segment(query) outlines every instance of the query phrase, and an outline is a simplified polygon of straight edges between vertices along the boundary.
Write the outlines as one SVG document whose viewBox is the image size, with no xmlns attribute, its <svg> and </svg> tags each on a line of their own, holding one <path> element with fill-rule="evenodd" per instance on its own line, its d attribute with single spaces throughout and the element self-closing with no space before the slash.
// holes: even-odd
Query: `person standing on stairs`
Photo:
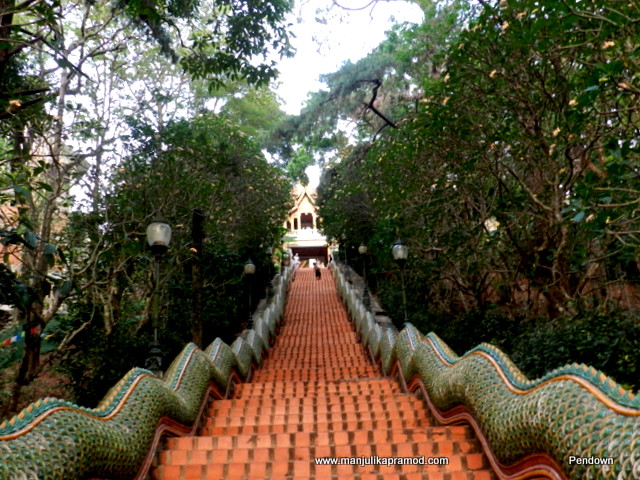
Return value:
<svg viewBox="0 0 640 480">
<path fill-rule="evenodd" d="M 315 277 L 317 281 L 321 279 L 321 273 L 320 268 L 317 262 L 314 262 Z"/>
</svg>

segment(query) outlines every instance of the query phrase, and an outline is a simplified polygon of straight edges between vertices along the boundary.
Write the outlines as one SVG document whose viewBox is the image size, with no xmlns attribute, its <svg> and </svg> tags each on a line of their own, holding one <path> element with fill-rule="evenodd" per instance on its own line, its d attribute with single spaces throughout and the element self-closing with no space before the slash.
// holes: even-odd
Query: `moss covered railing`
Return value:
<svg viewBox="0 0 640 480">
<path fill-rule="evenodd" d="M 594 479 L 640 480 L 640 395 L 634 395 L 597 370 L 577 363 L 557 369 L 536 380 L 529 380 L 502 351 L 489 344 L 482 344 L 460 357 L 432 332 L 425 336 L 409 323 L 397 334 L 378 325 L 340 271 L 336 270 L 335 277 L 339 293 L 347 307 L 364 344 L 368 349 L 374 361 L 379 362 L 386 375 L 398 375 L 407 391 L 421 391 L 435 418 L 445 424 L 468 422 L 474 428 L 499 478 L 546 478 L 579 480 Z"/>
<path fill-rule="evenodd" d="M 253 365 L 258 365 L 275 334 L 284 309 L 287 287 L 291 278 L 293 266 L 286 270 L 267 309 L 255 320 L 253 329 L 246 332 L 229 346 L 218 338 L 203 352 L 193 344 L 188 344 L 169 367 L 163 380 L 154 376 L 147 370 L 136 368 L 127 373 L 110 391 L 95 409 L 84 408 L 63 400 L 48 398 L 30 405 L 15 417 L 0 424 L 0 480 L 38 479 L 42 480 L 121 479 L 144 478 L 154 456 L 159 438 L 164 434 L 188 434 L 195 431 L 202 412 L 210 395 L 219 398 L 227 396 L 234 383 L 249 377 Z"/>
</svg>

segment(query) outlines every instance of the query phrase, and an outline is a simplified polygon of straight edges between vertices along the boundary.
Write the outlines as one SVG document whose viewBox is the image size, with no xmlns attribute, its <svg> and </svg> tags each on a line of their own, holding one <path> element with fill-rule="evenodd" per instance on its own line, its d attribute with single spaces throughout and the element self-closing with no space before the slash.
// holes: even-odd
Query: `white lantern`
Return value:
<svg viewBox="0 0 640 480">
<path fill-rule="evenodd" d="M 256 267 L 254 263 L 250 260 L 248 260 L 246 264 L 244 266 L 244 274 L 247 275 L 252 275 L 255 273 L 256 269 Z"/>
<path fill-rule="evenodd" d="M 407 259 L 408 255 L 408 248 L 399 238 L 396 243 L 392 248 L 392 254 L 396 262 L 402 267 L 403 267 Z"/>
<path fill-rule="evenodd" d="M 172 233 L 170 225 L 166 221 L 158 220 L 151 223 L 147 228 L 146 235 L 147 233 L 147 241 L 153 252 L 158 254 L 163 253 L 168 249 Z"/>
</svg>

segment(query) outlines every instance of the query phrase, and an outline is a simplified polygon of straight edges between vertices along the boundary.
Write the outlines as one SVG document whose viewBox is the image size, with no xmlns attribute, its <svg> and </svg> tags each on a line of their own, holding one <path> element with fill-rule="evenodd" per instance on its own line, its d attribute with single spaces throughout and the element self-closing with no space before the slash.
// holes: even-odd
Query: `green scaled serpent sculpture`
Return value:
<svg viewBox="0 0 640 480">
<path fill-rule="evenodd" d="M 434 332 L 425 336 L 409 323 L 397 334 L 388 329 L 382 329 L 366 309 L 339 269 L 335 276 L 339 292 L 350 313 L 356 328 L 373 359 L 379 362 L 386 375 L 398 374 L 408 391 L 421 390 L 434 416 L 442 423 L 469 422 L 477 433 L 494 469 L 500 478 L 548 478 L 580 480 L 602 479 L 617 480 L 640 480 L 640 396 L 625 390 L 604 374 L 590 367 L 576 364 L 557 369 L 536 380 L 529 380 L 502 351 L 489 344 L 482 344 L 459 358 Z"/>
<path fill-rule="evenodd" d="M 145 370 L 136 367 L 126 374 L 94 409 L 84 408 L 63 400 L 48 398 L 30 405 L 16 416 L 0 425 L 0 480 L 80 480 L 90 478 L 128 480 L 141 475 L 159 434 L 166 430 L 186 433 L 197 422 L 209 392 L 214 389 L 223 396 L 238 378 L 246 378 L 254 364 L 259 364 L 283 314 L 287 287 L 291 278 L 293 264 L 284 274 L 266 311 L 255 320 L 253 329 L 235 340 L 230 347 L 218 338 L 203 352 L 193 344 L 188 344 L 170 366 L 162 380 Z"/>
</svg>

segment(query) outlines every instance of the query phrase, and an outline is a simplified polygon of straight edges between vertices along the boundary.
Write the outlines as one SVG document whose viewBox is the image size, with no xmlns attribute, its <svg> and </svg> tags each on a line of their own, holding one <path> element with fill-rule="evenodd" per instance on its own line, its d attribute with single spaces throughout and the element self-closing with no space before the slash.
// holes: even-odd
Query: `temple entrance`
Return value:
<svg viewBox="0 0 640 480">
<path fill-rule="evenodd" d="M 313 215 L 310 213 L 304 213 L 300 215 L 301 228 L 309 228 L 313 229 L 314 228 Z"/>
<path fill-rule="evenodd" d="M 295 246 L 291 248 L 293 255 L 298 255 L 302 267 L 303 262 L 307 262 L 313 259 L 322 262 L 323 266 L 328 264 L 328 249 L 326 245 L 322 246 L 304 247 L 295 247 Z"/>
</svg>

